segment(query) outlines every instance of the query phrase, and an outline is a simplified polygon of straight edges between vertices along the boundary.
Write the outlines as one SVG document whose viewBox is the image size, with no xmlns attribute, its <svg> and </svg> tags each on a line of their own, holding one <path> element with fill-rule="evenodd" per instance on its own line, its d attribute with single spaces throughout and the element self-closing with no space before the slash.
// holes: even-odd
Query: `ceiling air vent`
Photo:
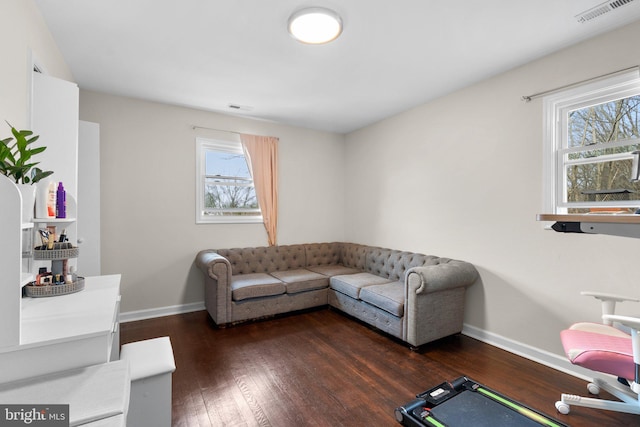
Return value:
<svg viewBox="0 0 640 427">
<path fill-rule="evenodd" d="M 245 105 L 235 104 L 228 104 L 228 108 L 233 110 L 248 111 L 252 111 L 253 109 L 253 107 Z"/>
<path fill-rule="evenodd" d="M 577 22 L 584 23 L 599 17 L 612 11 L 627 4 L 631 3 L 636 0 L 614 0 L 612 1 L 607 1 L 583 12 L 577 15 L 576 16 Z"/>
</svg>

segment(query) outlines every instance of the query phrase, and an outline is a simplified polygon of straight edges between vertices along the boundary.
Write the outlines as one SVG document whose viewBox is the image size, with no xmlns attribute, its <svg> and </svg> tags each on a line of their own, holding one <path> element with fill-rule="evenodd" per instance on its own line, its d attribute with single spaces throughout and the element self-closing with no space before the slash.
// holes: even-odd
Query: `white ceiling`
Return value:
<svg viewBox="0 0 640 427">
<path fill-rule="evenodd" d="M 587 23 L 578 23 L 574 16 L 603 2 L 599 0 L 300 0 L 35 0 L 79 86 L 85 89 L 267 120 L 314 129 L 344 133 L 352 131 L 598 34 L 640 19 L 640 1 L 636 0 Z M 341 38 L 327 45 L 304 45 L 291 38 L 286 29 L 288 16 L 303 6 L 325 6 L 337 11 L 345 22 Z M 240 111 L 228 108 L 230 103 L 248 108 Z"/>
</svg>

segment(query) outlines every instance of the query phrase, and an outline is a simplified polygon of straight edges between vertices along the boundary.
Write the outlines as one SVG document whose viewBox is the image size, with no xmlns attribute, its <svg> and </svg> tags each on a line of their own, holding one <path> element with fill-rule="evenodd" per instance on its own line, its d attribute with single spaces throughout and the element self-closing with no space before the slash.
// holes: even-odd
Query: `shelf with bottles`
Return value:
<svg viewBox="0 0 640 427">
<path fill-rule="evenodd" d="M 67 229 L 73 229 L 72 225 L 77 221 L 75 216 L 77 208 L 75 200 L 73 196 L 63 193 L 64 203 L 62 208 L 55 210 L 55 213 L 59 216 L 48 216 L 46 214 L 53 215 L 54 211 L 51 206 L 43 206 L 44 202 L 51 204 L 51 200 L 44 200 L 40 197 L 36 198 L 35 216 L 32 220 L 36 229 L 36 240 L 41 234 L 41 230 L 46 228 L 50 233 L 55 234 L 57 225 L 63 227 L 63 235 Z M 54 204 L 57 199 L 54 196 Z"/>
<path fill-rule="evenodd" d="M 37 229 L 41 244 L 33 248 L 33 261 L 47 261 L 47 267 L 40 267 L 39 272 L 34 281 L 24 288 L 26 296 L 34 297 L 64 295 L 69 293 L 78 292 L 84 288 L 84 280 L 75 274 L 74 266 L 69 264 L 69 260 L 78 258 L 79 248 L 71 244 L 66 234 L 66 228 L 58 235 L 56 226 L 47 220 L 47 227 Z"/>
<path fill-rule="evenodd" d="M 78 248 L 76 243 L 77 239 L 77 226 L 76 219 L 77 205 L 73 196 L 67 194 L 66 201 L 66 218 L 42 217 L 33 218 L 34 228 L 32 233 L 34 240 L 32 246 L 33 260 L 32 273 L 38 272 L 40 268 L 46 266 L 48 272 L 52 262 L 65 260 L 69 260 L 69 266 L 73 265 L 77 267 Z M 38 202 L 36 199 L 36 215 L 38 212 Z"/>
<path fill-rule="evenodd" d="M 65 221 L 53 222 L 48 221 L 41 223 L 46 224 L 46 227 L 38 227 L 35 231 L 36 239 L 42 244 L 33 247 L 33 251 L 34 259 L 39 260 L 48 260 L 61 259 L 76 258 L 78 249 L 71 243 L 67 225 L 73 223 L 73 221 Z M 59 234 L 58 227 L 56 224 L 64 223 L 65 226 Z"/>
<path fill-rule="evenodd" d="M 68 242 L 61 243 L 57 242 L 50 248 L 43 245 L 33 249 L 33 256 L 34 260 L 45 261 L 43 260 L 54 261 L 58 261 L 67 260 L 71 258 L 77 258 L 79 249 L 77 246 L 73 246 Z"/>
</svg>

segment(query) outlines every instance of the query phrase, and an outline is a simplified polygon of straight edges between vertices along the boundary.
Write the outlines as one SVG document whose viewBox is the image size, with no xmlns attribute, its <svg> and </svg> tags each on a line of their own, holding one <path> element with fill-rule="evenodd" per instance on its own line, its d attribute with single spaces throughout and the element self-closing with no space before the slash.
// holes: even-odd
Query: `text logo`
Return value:
<svg viewBox="0 0 640 427">
<path fill-rule="evenodd" d="M 0 427 L 32 426 L 37 427 L 69 427 L 69 405 L 53 404 L 48 405 L 20 404 L 15 404 L 11 405 L 0 405 Z"/>
</svg>

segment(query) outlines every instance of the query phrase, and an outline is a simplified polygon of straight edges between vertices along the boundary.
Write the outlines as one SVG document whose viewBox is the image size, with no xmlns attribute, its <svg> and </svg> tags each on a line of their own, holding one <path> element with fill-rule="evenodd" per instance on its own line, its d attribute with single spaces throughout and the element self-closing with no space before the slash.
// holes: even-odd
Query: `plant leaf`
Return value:
<svg viewBox="0 0 640 427">
<path fill-rule="evenodd" d="M 18 130 L 5 120 L 11 131 L 13 138 L 9 137 L 0 141 L 0 173 L 12 178 L 17 183 L 21 182 L 27 184 L 34 183 L 54 173 L 51 171 L 43 171 L 35 166 L 40 163 L 31 161 L 32 157 L 44 151 L 47 147 L 37 147 L 30 150 L 29 145 L 33 143 L 39 139 L 39 135 L 34 135 L 32 131 L 28 130 Z"/>
<path fill-rule="evenodd" d="M 29 151 L 31 151 L 31 155 L 34 155 L 42 152 L 45 151 L 46 147 L 37 147 L 39 148 L 34 148 Z"/>
<path fill-rule="evenodd" d="M 32 171 L 31 178 L 32 182 L 35 183 L 53 174 L 53 171 L 42 171 L 42 170 L 38 168 L 34 168 Z"/>
</svg>

